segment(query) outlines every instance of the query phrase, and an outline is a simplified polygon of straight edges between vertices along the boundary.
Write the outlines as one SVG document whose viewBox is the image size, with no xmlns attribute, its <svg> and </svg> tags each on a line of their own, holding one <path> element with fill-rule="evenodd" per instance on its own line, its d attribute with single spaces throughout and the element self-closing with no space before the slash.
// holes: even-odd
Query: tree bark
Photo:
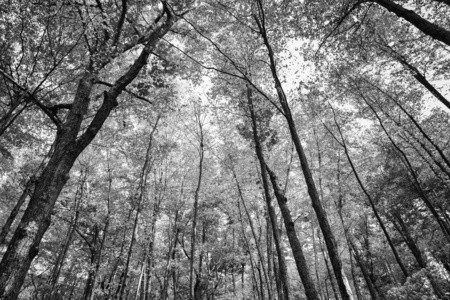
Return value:
<svg viewBox="0 0 450 300">
<path fill-rule="evenodd" d="M 339 289 L 343 300 L 351 300 L 342 275 L 342 263 L 339 256 L 336 240 L 330 226 L 325 209 L 322 204 L 303 148 L 295 124 L 286 96 L 277 73 L 276 64 L 272 48 L 268 39 L 265 22 L 264 8 L 261 0 L 258 0 L 258 4 L 259 17 L 255 16 L 255 19 L 267 50 L 270 62 L 270 67 L 276 90 L 283 115 L 286 119 L 291 137 L 297 152 L 305 180 L 308 188 L 308 192 L 321 229 L 324 237 L 325 242 L 336 279 L 338 283 Z"/>
<path fill-rule="evenodd" d="M 254 109 L 253 104 L 253 97 L 252 92 L 250 86 L 247 86 L 247 102 L 252 124 L 253 138 L 255 145 L 255 150 L 259 161 L 261 176 L 267 208 L 271 224 L 274 241 L 278 257 L 279 265 L 280 278 L 282 285 L 283 289 L 283 299 L 287 300 L 290 298 L 290 294 L 286 267 L 283 253 L 281 249 L 278 231 L 277 228 L 276 215 L 273 207 L 271 203 L 272 202 L 270 193 L 269 189 L 269 185 L 265 161 L 262 147 L 260 142 Z M 316 299 L 315 297 L 310 299 Z"/>
<path fill-rule="evenodd" d="M 450 46 L 450 31 L 447 30 L 435 24 L 430 22 L 414 12 L 414 11 L 406 9 L 400 5 L 390 0 L 371 0 L 378 4 L 394 14 L 410 23 L 425 34 L 437 40 L 442 42 L 448 46 Z"/>
<path fill-rule="evenodd" d="M 281 191 L 279 187 L 277 182 L 277 178 L 274 172 L 266 165 L 266 168 L 271 180 L 273 189 L 279 205 L 283 218 L 285 224 L 286 232 L 293 254 L 296 263 L 297 269 L 301 279 L 308 299 L 320 299 L 319 295 L 316 290 L 313 280 L 310 273 L 309 267 L 306 261 L 303 251 L 302 246 L 297 236 L 294 222 L 293 222 L 289 208 L 287 206 L 287 199 Z"/>
<path fill-rule="evenodd" d="M 88 108 L 91 101 L 91 93 L 96 80 L 96 73 L 91 70 L 86 71 L 79 82 L 72 106 L 64 122 L 59 125 L 54 144 L 54 150 L 47 164 L 37 180 L 35 188 L 30 198 L 29 204 L 0 263 L 0 298 L 7 299 L 16 299 L 32 261 L 38 253 L 40 241 L 50 225 L 51 214 L 59 194 L 69 178 L 69 173 L 76 159 L 81 153 L 93 140 L 114 107 L 118 105 L 117 98 L 126 87 L 134 80 L 146 63 L 148 58 L 161 38 L 167 33 L 177 19 L 170 7 L 165 3 L 164 8 L 166 12 L 167 18 L 157 26 L 150 34 L 148 41 L 138 57 L 129 69 L 113 85 L 109 90 L 104 92 L 104 98 L 102 104 L 84 133 L 82 133 L 82 122 L 88 112 Z"/>
</svg>

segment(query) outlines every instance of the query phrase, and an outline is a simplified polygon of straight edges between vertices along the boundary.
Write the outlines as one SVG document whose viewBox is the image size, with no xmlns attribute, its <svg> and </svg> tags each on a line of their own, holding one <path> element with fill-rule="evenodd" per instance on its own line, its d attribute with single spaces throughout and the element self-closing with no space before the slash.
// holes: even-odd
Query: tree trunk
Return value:
<svg viewBox="0 0 450 300">
<path fill-rule="evenodd" d="M 2 228 L 0 235 L 0 246 L 4 244 L 6 240 L 8 234 L 13 223 L 19 212 L 19 211 L 26 199 L 29 195 L 31 191 L 31 189 L 34 183 L 34 179 L 33 177 L 28 180 L 26 184 L 25 189 L 11 212 Z"/>
<path fill-rule="evenodd" d="M 196 248 L 196 232 L 197 220 L 198 208 L 199 196 L 202 180 L 203 167 L 204 153 L 204 138 L 203 125 L 201 119 L 200 110 L 196 114 L 199 130 L 199 154 L 200 156 L 198 168 L 199 171 L 196 189 L 194 195 L 193 218 L 192 222 L 191 237 L 190 263 L 189 280 L 190 299 L 195 299 L 194 269 L 194 265 Z"/>
<path fill-rule="evenodd" d="M 322 231 L 331 262 L 341 295 L 343 300 L 351 300 L 342 275 L 342 263 L 340 259 L 336 241 L 330 226 L 325 209 L 323 208 L 306 156 L 300 140 L 292 114 L 284 91 L 282 87 L 281 82 L 278 76 L 274 54 L 267 35 L 265 21 L 264 10 L 262 0 L 257 0 L 258 4 L 259 17 L 255 16 L 255 19 L 267 50 L 270 62 L 270 67 L 276 90 L 283 115 L 286 119 L 291 137 L 297 152 L 305 180 L 308 188 L 308 192 L 320 226 Z"/>
<path fill-rule="evenodd" d="M 348 240 L 348 241 L 351 247 L 352 252 L 353 250 L 354 257 L 362 273 L 364 278 L 372 300 L 379 300 L 380 298 L 375 286 L 375 283 L 373 282 L 365 263 L 361 257 L 359 251 L 354 244 L 350 236 L 349 235 Z"/>
<path fill-rule="evenodd" d="M 277 178 L 274 172 L 266 165 L 266 168 L 271 180 L 273 189 L 279 205 L 282 214 L 286 229 L 286 233 L 288 237 L 289 242 L 292 249 L 293 255 L 296 263 L 297 269 L 301 279 L 308 299 L 320 299 L 319 295 L 316 290 L 313 280 L 311 276 L 310 271 L 303 252 L 302 246 L 297 236 L 294 222 L 293 222 L 289 208 L 287 206 L 287 199 L 281 191 L 279 187 L 277 182 Z"/>
<path fill-rule="evenodd" d="M 82 122 L 88 112 L 93 86 L 96 81 L 96 74 L 90 71 L 86 71 L 79 82 L 72 106 L 64 122 L 59 124 L 54 144 L 54 150 L 47 164 L 38 178 L 27 208 L 0 263 L 0 298 L 7 299 L 16 299 L 32 261 L 38 253 L 40 241 L 50 225 L 50 219 L 56 201 L 61 191 L 69 178 L 69 173 L 76 159 L 81 153 L 93 140 L 114 107 L 118 105 L 117 98 L 126 87 L 134 80 L 146 63 L 148 58 L 161 38 L 165 35 L 176 21 L 176 17 L 170 7 L 165 3 L 164 8 L 168 17 L 151 32 L 147 42 L 138 57 L 131 66 L 112 86 L 109 90 L 104 92 L 103 102 L 86 130 L 82 133 Z"/>
<path fill-rule="evenodd" d="M 275 211 L 271 203 L 272 202 L 270 193 L 269 189 L 269 185 L 265 161 L 263 154 L 263 150 L 259 138 L 258 131 L 255 114 L 253 106 L 253 97 L 251 89 L 248 85 L 247 88 L 247 94 L 248 108 L 250 112 L 251 116 L 252 127 L 253 133 L 253 137 L 255 144 L 255 149 L 260 165 L 260 169 L 267 209 L 271 224 L 274 241 L 278 257 L 279 265 L 280 278 L 282 285 L 283 289 L 283 295 L 284 299 L 288 300 L 290 298 L 289 283 L 288 285 L 287 271 L 284 259 L 284 255 L 281 249 L 278 231 L 277 228 L 276 216 Z"/>
<path fill-rule="evenodd" d="M 331 270 L 329 266 L 328 260 L 326 256 L 326 254 L 323 247 L 321 238 L 319 233 L 318 238 L 319 236 L 319 243 L 320 245 L 323 258 L 326 268 L 328 276 L 327 276 L 330 282 L 334 296 L 335 300 L 339 300 L 339 295 L 336 288 L 334 280 L 333 272 Z M 326 285 L 326 281 L 325 279 L 325 283 Z"/>
<path fill-rule="evenodd" d="M 409 275 L 409 274 L 400 257 L 385 226 L 383 221 L 380 216 L 373 200 L 371 196 L 367 190 L 362 182 L 348 151 L 347 145 L 339 124 L 337 121 L 334 109 L 331 107 L 333 114 L 334 120 L 340 136 L 341 141 L 337 140 L 341 145 L 344 149 L 344 152 L 351 167 L 353 173 L 360 187 L 366 196 L 369 202 L 373 212 L 378 222 L 393 253 L 396 260 L 406 279 Z"/>
<path fill-rule="evenodd" d="M 447 30 L 435 24 L 430 22 L 414 12 L 414 11 L 406 9 L 400 5 L 390 0 L 371 0 L 378 4 L 394 14 L 410 23 L 425 34 L 437 40 L 442 42 L 448 46 L 450 46 L 450 31 Z"/>
<path fill-rule="evenodd" d="M 418 194 L 433 216 L 441 228 L 444 235 L 449 242 L 450 240 L 450 227 L 444 222 L 439 214 L 436 210 L 428 197 L 423 190 L 419 181 L 417 177 L 416 173 L 404 151 L 397 145 L 388 132 L 383 123 L 380 117 L 373 106 L 363 94 L 359 94 L 365 102 L 372 111 L 377 119 L 382 129 L 394 147 L 403 158 L 409 172 L 413 178 L 413 182 Z"/>
<path fill-rule="evenodd" d="M 233 167 L 231 168 L 236 184 L 236 185 L 238 192 L 239 198 L 241 201 L 244 208 L 244 211 L 247 217 L 253 237 L 260 261 L 264 262 L 264 257 L 262 253 L 260 244 L 258 240 L 252 219 L 245 203 L 240 185 Z M 269 299 L 272 299 L 272 293 L 270 285 L 269 277 L 270 278 L 266 269 L 263 262 L 262 267 L 262 269 L 264 276 L 265 281 L 267 285 L 268 291 L 268 295 Z"/>
</svg>

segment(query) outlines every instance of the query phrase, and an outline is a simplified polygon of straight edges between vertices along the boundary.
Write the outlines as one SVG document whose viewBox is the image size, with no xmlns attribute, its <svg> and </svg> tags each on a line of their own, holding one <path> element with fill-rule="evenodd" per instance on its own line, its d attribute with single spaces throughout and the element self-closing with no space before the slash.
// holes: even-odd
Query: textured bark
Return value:
<svg viewBox="0 0 450 300">
<path fill-rule="evenodd" d="M 280 189 L 277 182 L 277 178 L 274 172 L 266 165 L 266 168 L 271 180 L 273 189 L 278 202 L 285 226 L 288 238 L 292 251 L 296 264 L 298 273 L 299 273 L 301 279 L 308 299 L 320 299 L 319 295 L 316 290 L 313 280 L 311 276 L 310 271 L 303 252 L 302 246 L 297 236 L 295 225 L 292 218 L 289 208 L 287 206 L 287 199 L 284 194 Z"/>
<path fill-rule="evenodd" d="M 81 153 L 93 140 L 114 107 L 118 105 L 117 98 L 126 87 L 134 80 L 146 63 L 149 56 L 159 41 L 169 30 L 176 21 L 176 17 L 165 4 L 167 18 L 154 29 L 139 56 L 132 65 L 113 85 L 109 90 L 104 92 L 103 102 L 87 129 L 82 133 L 82 122 L 86 116 L 91 99 L 91 93 L 96 80 L 95 72 L 86 71 L 79 81 L 76 93 L 71 107 L 64 122 L 58 128 L 54 144 L 54 150 L 47 164 L 38 178 L 28 206 L 0 264 L 0 299 L 16 299 L 32 261 L 38 253 L 40 241 L 50 225 L 50 218 L 56 201 L 62 189 L 65 185 L 69 177 L 69 173 L 76 159 Z"/>
<path fill-rule="evenodd" d="M 414 11 L 406 9 L 400 5 L 390 0 L 371 0 L 378 4 L 399 17 L 407 21 L 424 33 L 429 36 L 450 46 L 450 31 L 447 30 L 435 24 L 430 22 L 414 12 Z"/>
</svg>

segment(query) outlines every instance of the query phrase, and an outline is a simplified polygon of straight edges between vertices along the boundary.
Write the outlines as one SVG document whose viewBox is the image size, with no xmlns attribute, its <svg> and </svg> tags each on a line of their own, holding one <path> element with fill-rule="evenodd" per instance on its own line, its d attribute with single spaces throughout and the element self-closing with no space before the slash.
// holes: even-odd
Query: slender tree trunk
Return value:
<svg viewBox="0 0 450 300">
<path fill-rule="evenodd" d="M 421 268 L 426 269 L 428 265 L 426 261 L 423 257 L 421 252 L 418 246 L 412 236 L 408 228 L 404 222 L 402 218 L 400 213 L 396 212 L 392 214 L 393 217 L 392 222 L 394 226 L 400 234 L 404 240 L 416 260 L 416 261 Z M 445 296 L 441 289 L 439 285 L 434 279 L 428 272 L 428 270 L 426 270 L 428 280 L 429 280 L 433 290 L 436 296 L 440 299 L 445 299 Z"/>
<path fill-rule="evenodd" d="M 257 250 L 260 261 L 264 262 L 264 257 L 261 250 L 261 246 L 258 240 L 257 236 L 252 219 L 246 205 L 242 192 L 240 185 L 233 167 L 231 169 L 235 180 L 237 189 L 238 191 L 239 199 L 241 200 L 244 210 L 245 213 L 248 220 L 253 237 L 255 241 L 255 245 Z M 264 265 L 264 264 L 261 265 L 264 276 L 265 281 L 267 285 L 268 291 L 268 295 L 269 299 L 272 299 L 272 293 L 270 285 L 270 281 L 267 270 L 266 269 Z"/>
<path fill-rule="evenodd" d="M 32 176 L 27 182 L 24 190 L 22 194 L 11 212 L 2 228 L 1 232 L 0 233 L 0 246 L 4 244 L 11 227 L 21 208 L 27 197 L 30 193 L 35 180 Z"/>
<path fill-rule="evenodd" d="M 439 214 L 436 210 L 428 197 L 423 190 L 415 172 L 408 158 L 403 150 L 397 145 L 388 132 L 385 127 L 380 117 L 376 111 L 373 106 L 363 94 L 359 94 L 365 102 L 372 111 L 377 119 L 381 127 L 390 141 L 394 147 L 403 158 L 409 172 L 413 178 L 413 182 L 420 197 L 428 208 L 435 219 L 441 228 L 444 235 L 450 242 L 450 227 L 444 222 Z"/>
<path fill-rule="evenodd" d="M 249 254 L 250 264 L 252 273 L 253 283 L 253 287 L 255 288 L 256 287 L 258 298 L 259 300 L 261 297 L 260 292 L 257 284 L 254 284 L 256 280 L 255 268 L 254 265 L 255 265 L 252 253 L 252 250 L 250 246 L 250 241 L 247 237 L 244 226 L 242 212 L 239 200 L 237 203 L 239 213 L 239 217 L 241 225 L 241 228 L 242 234 L 244 238 L 244 242 Z M 244 282 L 244 277 L 242 278 L 242 282 Z M 241 276 L 245 276 L 244 275 L 244 271 L 243 275 Z"/>
<path fill-rule="evenodd" d="M 8 111 L 3 114 L 0 118 L 0 138 L 4 133 L 13 123 L 16 119 L 29 105 L 28 105 L 31 99 L 25 92 L 20 95 L 10 95 L 11 99 L 10 104 Z M 0 69 L 0 73 L 4 76 L 4 78 L 12 83 L 17 86 L 17 83 L 10 76 Z"/>
<path fill-rule="evenodd" d="M 161 115 L 158 115 L 155 121 L 155 123 L 150 133 L 149 140 L 145 157 L 144 163 L 141 171 L 139 184 L 138 189 L 138 195 L 136 200 L 137 202 L 136 212 L 134 221 L 133 226 L 131 239 L 127 254 L 127 257 L 124 269 L 124 275 L 122 281 L 120 285 L 120 290 L 118 298 L 120 300 L 124 299 L 123 298 L 127 280 L 129 267 L 134 245 L 136 238 L 137 233 L 140 214 L 142 208 L 143 202 L 147 197 L 146 192 L 148 177 L 148 175 L 152 167 L 151 153 L 153 149 L 152 146 L 154 135 L 158 126 Z"/>
<path fill-rule="evenodd" d="M 294 222 L 293 222 L 289 208 L 287 206 L 287 199 L 281 191 L 279 187 L 277 182 L 277 178 L 273 171 L 266 165 L 266 168 L 271 180 L 273 189 L 279 205 L 282 214 L 286 229 L 287 234 L 296 264 L 298 273 L 299 273 L 301 279 L 308 299 L 320 299 L 319 295 L 316 290 L 313 280 L 311 276 L 310 271 L 303 252 L 302 246 L 297 236 Z"/>
<path fill-rule="evenodd" d="M 375 300 L 382 299 L 379 295 L 376 289 L 375 283 L 373 282 L 365 263 L 360 254 L 359 251 L 354 244 L 350 236 L 349 235 L 348 240 L 348 241 L 351 247 L 352 252 L 353 250 L 354 257 L 362 273 L 364 278 L 372 300 Z"/>
<path fill-rule="evenodd" d="M 315 235 L 315 230 L 314 226 L 311 221 L 311 230 L 312 240 L 314 255 L 314 259 L 315 273 L 318 290 L 321 299 L 325 298 L 324 297 L 323 292 L 321 286 L 321 281 L 319 273 L 319 267 L 318 269 L 319 264 Z"/>
<path fill-rule="evenodd" d="M 407 111 L 405 107 L 394 97 L 376 85 L 368 81 L 365 81 L 380 92 L 388 98 L 397 105 L 400 109 L 408 118 L 414 125 L 419 131 L 422 135 L 433 147 L 438 153 L 447 166 L 450 169 L 450 161 L 447 156 L 441 148 L 433 140 L 430 135 L 425 132 L 425 130 L 414 117 L 411 113 Z M 401 126 L 393 117 L 389 117 L 394 121 L 400 126 Z M 384 111 L 386 115 L 390 115 L 389 114 Z M 448 171 L 443 171 L 446 173 Z"/>
<path fill-rule="evenodd" d="M 348 148 L 344 137 L 339 124 L 337 121 L 334 109 L 332 108 L 335 124 L 338 130 L 340 137 L 341 141 L 337 140 L 341 145 L 344 149 L 344 152 L 350 165 L 356 179 L 360 187 L 366 196 L 369 202 L 373 212 L 379 224 L 380 228 L 381 228 L 398 264 L 404 275 L 406 280 L 409 274 L 400 257 L 385 226 L 383 221 L 380 216 L 373 200 L 371 196 L 367 190 L 362 182 L 348 151 Z"/>
<path fill-rule="evenodd" d="M 180 230 L 178 226 L 179 211 L 178 208 L 175 211 L 174 223 L 172 232 L 172 236 L 169 235 L 169 240 L 171 240 L 165 269 L 164 282 L 163 287 L 160 294 L 160 299 L 162 300 L 166 300 L 168 295 L 169 282 L 171 273 L 170 266 L 171 260 L 172 262 L 175 258 L 175 253 L 177 246 L 178 237 Z"/>
<path fill-rule="evenodd" d="M 286 119 L 291 137 L 297 152 L 303 173 L 308 189 L 308 193 L 311 199 L 320 227 L 322 231 L 331 262 L 341 295 L 343 300 L 351 300 L 342 275 L 342 263 L 340 259 L 337 244 L 329 223 L 326 212 L 321 202 L 303 147 L 300 140 L 292 114 L 284 91 L 282 87 L 281 82 L 278 76 L 274 53 L 268 39 L 266 28 L 263 4 L 262 0 L 258 0 L 257 3 L 259 16 L 254 16 L 267 51 L 270 62 L 270 67 L 276 90 L 283 115 Z"/>
<path fill-rule="evenodd" d="M 351 271 L 352 279 L 355 290 L 357 300 L 363 300 L 361 293 L 361 290 L 359 284 L 358 279 L 356 275 L 356 271 L 355 269 L 350 245 L 348 245 L 349 251 L 349 256 Z"/>
<path fill-rule="evenodd" d="M 200 110 L 196 114 L 199 130 L 199 156 L 200 154 L 198 169 L 199 170 L 196 189 L 194 195 L 193 218 L 192 222 L 191 237 L 190 263 L 189 280 L 190 299 L 195 299 L 194 269 L 194 265 L 196 248 L 196 232 L 198 209 L 199 196 L 202 180 L 203 171 L 204 149 L 204 140 L 203 123 L 202 125 Z"/>
<path fill-rule="evenodd" d="M 253 138 L 255 143 L 255 150 L 259 161 L 260 167 L 261 177 L 263 185 L 265 199 L 269 217 L 271 223 L 273 236 L 276 249 L 280 266 L 279 273 L 280 271 L 280 278 L 282 285 L 283 289 L 283 295 L 284 299 L 288 300 L 290 298 L 290 294 L 288 282 L 286 265 L 285 265 L 283 252 L 282 252 L 280 244 L 279 236 L 277 228 L 276 215 L 273 207 L 271 203 L 272 202 L 270 193 L 269 189 L 269 185 L 265 161 L 261 144 L 259 138 L 258 131 L 255 114 L 253 106 L 253 97 L 251 89 L 248 85 L 247 88 L 247 94 L 248 108 L 250 112 L 251 116 L 253 134 Z M 314 297 L 314 293 L 310 295 Z M 317 298 L 309 298 L 311 299 L 315 299 Z"/>
<path fill-rule="evenodd" d="M 150 231 L 149 240 L 146 252 L 146 256 L 143 261 L 146 266 L 145 271 L 145 278 L 146 278 L 144 286 L 144 293 L 142 299 L 147 300 L 151 298 L 150 291 L 151 293 L 151 279 L 153 276 L 154 254 L 154 247 L 156 231 L 156 224 L 159 214 L 162 197 L 160 195 L 154 205 L 151 221 L 150 227 Z M 169 252 L 171 251 L 169 248 Z"/>
<path fill-rule="evenodd" d="M 413 77 L 435 97 L 443 104 L 449 109 L 450 109 L 450 102 L 431 84 L 426 78 L 416 67 L 412 65 L 403 57 L 398 57 L 398 56 L 395 58 L 409 70 L 413 73 Z"/>
<path fill-rule="evenodd" d="M 321 238 L 319 233 L 318 238 L 319 236 L 319 242 L 321 249 L 321 251 L 326 268 L 328 276 L 327 276 L 330 281 L 330 282 L 335 300 L 339 300 L 339 295 L 336 288 L 333 276 L 333 272 L 331 270 L 329 266 L 328 259 L 327 259 L 325 251 L 323 247 Z"/>
<path fill-rule="evenodd" d="M 69 226 L 68 232 L 65 239 L 57 258 L 54 264 L 54 267 L 48 280 L 48 284 L 50 285 L 50 290 L 48 295 L 48 299 L 52 299 L 53 293 L 56 285 L 58 281 L 61 270 L 64 264 L 65 258 L 73 238 L 73 234 L 75 233 L 75 227 L 76 229 L 79 213 L 78 207 L 76 208 L 75 215 L 73 221 Z"/>
</svg>

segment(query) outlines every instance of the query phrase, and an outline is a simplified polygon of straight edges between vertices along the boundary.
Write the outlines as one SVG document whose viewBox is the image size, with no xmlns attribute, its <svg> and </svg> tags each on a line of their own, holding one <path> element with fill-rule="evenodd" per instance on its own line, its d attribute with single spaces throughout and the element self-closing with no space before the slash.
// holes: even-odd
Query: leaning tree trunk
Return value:
<svg viewBox="0 0 450 300">
<path fill-rule="evenodd" d="M 256 232 L 252 219 L 245 203 L 240 185 L 233 167 L 231 167 L 231 170 L 236 183 L 238 194 L 244 208 L 245 213 L 247 217 L 249 224 L 255 243 L 256 250 L 257 250 L 260 261 L 264 261 L 264 257 L 261 248 L 261 246 L 257 238 Z M 264 263 L 261 264 L 261 265 L 265 281 L 267 284 L 268 294 L 268 298 L 272 300 L 272 292 L 270 283 L 270 279 L 269 272 L 267 271 Z"/>
<path fill-rule="evenodd" d="M 54 144 L 54 150 L 47 164 L 38 178 L 27 208 L 0 263 L 0 299 L 16 299 L 32 262 L 39 250 L 39 245 L 44 234 L 47 230 L 51 222 L 51 215 L 58 196 L 69 178 L 69 173 L 74 163 L 83 150 L 91 143 L 114 107 L 118 105 L 117 98 L 121 93 L 137 76 L 146 63 L 148 58 L 161 38 L 165 35 L 176 21 L 176 17 L 170 7 L 166 3 L 164 7 L 167 17 L 149 35 L 143 49 L 138 57 L 127 71 L 104 93 L 103 102 L 85 131 L 83 132 L 82 122 L 86 117 L 91 99 L 91 95 L 97 74 L 92 70 L 87 70 L 79 81 L 72 105 L 64 122 L 57 123 L 58 127 Z"/>
<path fill-rule="evenodd" d="M 266 48 L 268 52 L 268 56 L 270 63 L 270 67 L 282 112 L 288 124 L 289 131 L 293 142 L 297 152 L 311 201 L 318 220 L 319 225 L 322 231 L 327 249 L 340 292 L 343 300 L 351 300 L 350 296 L 342 274 L 342 263 L 340 258 L 336 240 L 330 226 L 326 212 L 322 204 L 302 145 L 295 124 L 287 99 L 286 95 L 281 84 L 277 71 L 275 56 L 267 35 L 265 20 L 265 15 L 262 0 L 257 0 L 258 10 L 258 16 L 254 17 Z"/>
<path fill-rule="evenodd" d="M 435 39 L 444 43 L 448 46 L 450 46 L 450 31 L 447 30 L 435 24 L 430 22 L 411 10 L 406 9 L 400 5 L 390 0 L 370 0 L 376 3 L 383 7 L 389 11 L 397 15 L 398 17 L 403 19 L 410 23 L 425 34 Z"/>
<path fill-rule="evenodd" d="M 397 263 L 398 264 L 406 279 L 409 275 L 409 274 L 401 259 L 395 246 L 385 225 L 379 214 L 374 201 L 372 197 L 364 185 L 354 164 L 350 156 L 347 145 L 339 124 L 337 121 L 335 112 L 333 108 L 331 107 L 333 113 L 334 121 L 339 133 L 340 139 L 336 142 L 340 143 L 344 150 L 345 155 L 349 163 L 353 173 L 361 189 L 366 196 L 373 211 L 374 215 L 378 222 L 393 253 Z"/>
<path fill-rule="evenodd" d="M 387 130 L 382 120 L 376 111 L 374 107 L 365 96 L 361 92 L 360 96 L 368 106 L 374 114 L 378 121 L 383 131 L 386 135 L 394 148 L 398 151 L 399 155 L 403 158 L 406 166 L 413 179 L 413 183 L 419 196 L 430 211 L 434 218 L 441 228 L 444 235 L 447 240 L 450 241 L 450 226 L 443 220 L 439 214 L 423 189 L 415 171 L 411 163 L 406 154 L 397 144 L 393 139 Z"/>
<path fill-rule="evenodd" d="M 19 212 L 19 211 L 26 199 L 29 195 L 34 181 L 33 177 L 28 180 L 26 184 L 25 189 L 19 199 L 16 203 L 13 209 L 7 219 L 1 230 L 0 235 L 0 246 L 4 244 L 7 236 L 13 223 Z"/>
<path fill-rule="evenodd" d="M 319 295 L 316 290 L 313 279 L 312 279 L 308 265 L 304 256 L 302 246 L 297 236 L 295 225 L 290 212 L 289 208 L 287 206 L 287 199 L 284 194 L 280 189 L 277 182 L 277 178 L 274 172 L 266 165 L 266 168 L 271 180 L 273 189 L 279 205 L 285 225 L 288 238 L 292 251 L 297 268 L 299 274 L 301 279 L 308 299 L 320 299 Z"/>
<path fill-rule="evenodd" d="M 284 299 L 288 300 L 290 298 L 290 294 L 288 282 L 287 271 L 284 259 L 284 255 L 281 249 L 279 236 L 277 228 L 276 216 L 275 211 L 271 203 L 272 202 L 270 193 L 269 189 L 269 185 L 267 171 L 262 147 L 260 142 L 254 109 L 253 104 L 252 93 L 251 88 L 247 85 L 247 95 L 248 107 L 251 117 L 253 135 L 253 139 L 255 144 L 255 150 L 259 161 L 260 167 L 261 176 L 268 213 L 272 228 L 272 232 L 280 266 L 279 273 L 280 271 L 280 278 L 282 285 L 283 295 Z M 310 299 L 316 299 L 315 297 Z"/>
</svg>

